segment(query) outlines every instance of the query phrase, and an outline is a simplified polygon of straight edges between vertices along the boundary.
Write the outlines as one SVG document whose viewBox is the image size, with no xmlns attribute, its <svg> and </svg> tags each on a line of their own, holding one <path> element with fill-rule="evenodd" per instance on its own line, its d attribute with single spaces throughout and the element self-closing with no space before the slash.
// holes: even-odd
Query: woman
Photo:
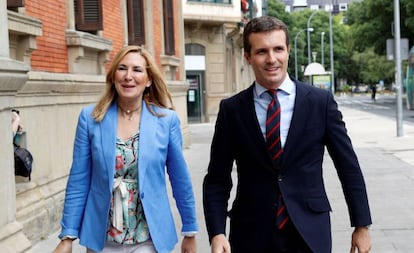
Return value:
<svg viewBox="0 0 414 253">
<path fill-rule="evenodd" d="M 80 244 L 86 247 L 88 252 L 107 252 L 162 253 L 172 251 L 178 240 L 167 194 L 165 167 L 170 179 L 173 194 L 183 223 L 181 231 L 184 236 L 181 249 L 181 253 L 194 253 L 196 249 L 195 235 L 198 229 L 195 211 L 195 201 L 190 177 L 182 151 L 182 140 L 180 124 L 177 114 L 172 110 L 172 100 L 165 83 L 151 56 L 143 49 L 137 46 L 128 46 L 121 49 L 114 59 L 106 77 L 106 90 L 97 105 L 84 108 L 80 114 L 75 139 L 73 161 L 67 185 L 62 222 L 61 241 L 53 253 L 64 253 L 72 251 L 72 239 L 80 238 Z"/>
</svg>

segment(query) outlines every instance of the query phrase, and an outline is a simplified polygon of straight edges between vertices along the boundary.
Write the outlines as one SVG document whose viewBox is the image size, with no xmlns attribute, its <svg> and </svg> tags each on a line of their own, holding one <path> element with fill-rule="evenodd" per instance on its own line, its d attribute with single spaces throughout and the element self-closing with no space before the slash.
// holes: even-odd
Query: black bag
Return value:
<svg viewBox="0 0 414 253">
<path fill-rule="evenodd" d="M 29 178 L 29 182 L 31 180 L 31 176 L 33 159 L 32 155 L 27 149 L 23 148 L 16 144 L 14 144 L 14 150 L 15 170 L 15 175 L 21 176 Z"/>
</svg>

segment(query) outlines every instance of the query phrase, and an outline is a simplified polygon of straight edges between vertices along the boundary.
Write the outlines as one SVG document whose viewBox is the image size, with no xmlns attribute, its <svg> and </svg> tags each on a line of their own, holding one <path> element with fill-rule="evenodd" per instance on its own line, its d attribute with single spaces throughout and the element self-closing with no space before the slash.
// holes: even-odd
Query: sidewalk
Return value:
<svg viewBox="0 0 414 253">
<path fill-rule="evenodd" d="M 393 120 L 372 114 L 340 106 L 350 135 L 361 164 L 365 176 L 373 220 L 371 231 L 373 246 L 372 252 L 379 253 L 405 253 L 414 252 L 414 203 L 413 199 L 414 193 L 414 125 L 404 124 L 404 137 L 396 137 L 396 124 Z M 196 124 L 190 126 L 192 134 L 192 144 L 190 148 L 183 150 L 191 171 L 197 203 L 197 210 L 200 226 L 198 237 L 198 253 L 210 253 L 208 240 L 203 218 L 201 185 L 208 165 L 210 144 L 214 128 L 214 124 Z M 333 253 L 349 252 L 352 230 L 349 226 L 349 218 L 342 191 L 330 158 L 327 154 L 324 162 L 325 184 L 333 210 L 332 214 L 333 242 Z M 57 232 L 45 240 L 33 246 L 32 253 L 49 253 L 58 244 Z M 76 240 L 73 252 L 86 252 L 83 248 L 78 245 Z M 180 221 L 177 211 L 173 209 L 177 224 L 180 229 Z M 180 253 L 180 243 L 172 253 Z"/>
</svg>

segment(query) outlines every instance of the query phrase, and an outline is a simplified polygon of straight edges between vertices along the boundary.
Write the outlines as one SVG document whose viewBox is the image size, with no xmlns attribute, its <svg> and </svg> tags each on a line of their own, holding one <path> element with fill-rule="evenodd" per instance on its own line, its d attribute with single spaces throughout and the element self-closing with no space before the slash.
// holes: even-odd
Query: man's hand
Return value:
<svg viewBox="0 0 414 253">
<path fill-rule="evenodd" d="M 211 253 L 231 253 L 230 245 L 227 239 L 224 234 L 221 234 L 214 236 L 211 241 Z"/>
<path fill-rule="evenodd" d="M 190 237 L 185 236 L 183 239 L 181 247 L 181 253 L 196 253 L 197 246 L 196 243 L 196 236 Z"/>
<path fill-rule="evenodd" d="M 368 253 L 371 249 L 371 241 L 369 229 L 366 227 L 356 227 L 352 235 L 352 244 L 351 248 L 350 253 L 356 253 L 354 252 L 363 253 Z M 358 249 L 358 251 L 355 250 Z"/>
</svg>

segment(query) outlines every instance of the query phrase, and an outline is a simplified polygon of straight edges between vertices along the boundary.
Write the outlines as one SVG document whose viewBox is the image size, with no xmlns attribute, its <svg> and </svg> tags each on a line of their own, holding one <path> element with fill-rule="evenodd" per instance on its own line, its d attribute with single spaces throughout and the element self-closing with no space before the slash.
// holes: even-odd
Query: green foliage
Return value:
<svg viewBox="0 0 414 253">
<path fill-rule="evenodd" d="M 302 30 L 307 28 L 308 19 L 309 20 L 309 27 L 314 28 L 313 32 L 310 32 L 310 42 L 311 52 L 317 52 L 316 61 L 321 63 L 322 49 L 322 38 L 324 41 L 323 45 L 324 67 L 328 72 L 330 69 L 330 55 L 329 20 L 329 13 L 324 11 L 317 11 L 310 20 L 309 18 L 314 11 L 307 9 L 290 13 L 292 23 L 290 27 L 291 54 L 290 57 L 291 62 L 289 70 L 291 74 L 295 72 L 294 59 L 295 55 L 294 40 L 297 34 Z M 341 24 L 342 19 L 342 15 L 338 15 L 333 17 L 332 24 L 334 51 L 334 60 L 335 70 L 334 72 L 337 77 L 342 77 L 343 74 L 346 75 L 345 71 L 341 71 L 346 64 L 342 64 L 351 58 L 350 48 L 353 47 L 349 45 L 348 34 L 348 27 Z M 306 66 L 308 63 L 307 36 L 307 32 L 301 32 L 297 38 L 297 60 L 299 72 L 299 79 L 302 80 L 302 66 Z M 324 37 L 320 34 L 324 32 Z M 311 63 L 315 60 L 311 59 Z"/>
<path fill-rule="evenodd" d="M 346 13 L 345 19 L 346 23 L 351 26 L 351 38 L 355 41 L 354 46 L 354 50 L 361 52 L 370 47 L 374 47 L 374 51 L 378 54 L 385 54 L 386 48 L 386 39 L 393 38 L 392 29 L 392 25 L 394 21 L 394 1 L 386 0 L 363 0 L 365 1 L 352 3 Z M 414 41 L 414 16 L 412 15 L 414 12 L 414 2 L 411 0 L 401 0 L 400 3 L 401 37 L 410 39 L 408 41 Z"/>
<path fill-rule="evenodd" d="M 335 79 L 345 80 L 350 86 L 362 83 L 374 84 L 383 79 L 386 84 L 393 82 L 395 70 L 394 62 L 386 60 L 385 54 L 386 48 L 386 39 L 392 38 L 391 25 L 394 21 L 394 1 L 388 0 L 363 0 L 365 1 L 351 3 L 347 12 L 334 15 L 332 20 L 334 69 Z M 299 80 L 303 79 L 303 68 L 308 64 L 307 35 L 306 31 L 308 19 L 314 11 L 307 9 L 289 13 L 285 12 L 283 1 L 278 0 L 268 0 L 268 14 L 280 18 L 289 26 L 290 36 L 290 46 L 291 50 L 289 72 L 292 76 L 295 72 L 295 56 L 294 39 L 297 34 L 297 57 Z M 325 32 L 324 41 L 324 68 L 330 72 L 329 12 L 318 11 L 312 17 L 309 26 L 315 30 L 310 33 L 310 40 L 311 52 L 317 52 L 316 61 L 321 63 L 322 37 L 320 32 Z M 401 37 L 414 42 L 414 0 L 400 0 L 401 28 Z"/>
<path fill-rule="evenodd" d="M 277 0 L 268 0 L 267 3 L 268 8 L 268 12 L 267 15 L 275 17 L 283 21 L 289 28 L 291 25 L 291 16 L 285 10 L 285 6 L 281 1 Z"/>
<path fill-rule="evenodd" d="M 351 86 L 350 86 L 347 84 L 343 85 L 342 85 L 340 89 L 340 91 L 345 92 L 349 92 L 351 90 Z"/>
<path fill-rule="evenodd" d="M 392 83 L 394 76 L 394 63 L 391 61 L 387 61 L 385 56 L 382 56 L 375 54 L 373 49 L 370 48 L 361 53 L 355 53 L 353 56 L 353 61 L 358 70 L 360 78 L 357 83 L 375 84 L 379 82 L 379 80 L 384 80 L 385 83 Z"/>
</svg>

